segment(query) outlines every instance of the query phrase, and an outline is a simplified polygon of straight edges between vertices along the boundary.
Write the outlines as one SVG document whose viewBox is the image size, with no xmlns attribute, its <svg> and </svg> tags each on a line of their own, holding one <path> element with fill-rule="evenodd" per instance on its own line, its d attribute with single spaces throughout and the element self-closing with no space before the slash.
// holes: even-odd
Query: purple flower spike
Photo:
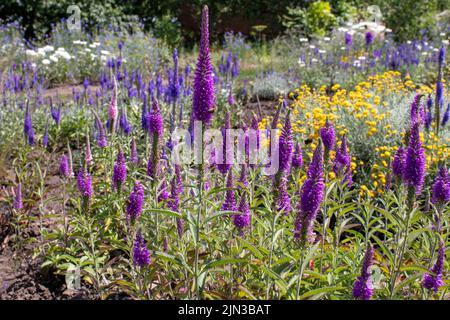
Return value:
<svg viewBox="0 0 450 320">
<path fill-rule="evenodd" d="M 287 181 L 286 177 L 282 177 L 279 186 L 277 204 L 277 211 L 282 212 L 286 215 L 292 211 L 292 207 L 290 198 L 288 193 L 287 186 L 288 181 Z"/>
<path fill-rule="evenodd" d="M 396 152 L 392 163 L 392 170 L 394 175 L 400 178 L 402 178 L 404 173 L 405 165 L 405 160 L 406 156 L 405 151 L 402 147 L 399 147 Z"/>
<path fill-rule="evenodd" d="M 339 148 L 336 153 L 333 166 L 333 170 L 336 175 L 343 178 L 342 183 L 346 182 L 348 186 L 351 186 L 352 182 L 351 162 L 351 158 L 347 146 L 347 141 L 345 136 L 343 136 L 341 144 Z"/>
<path fill-rule="evenodd" d="M 373 286 L 371 276 L 371 271 L 370 269 L 373 262 L 373 258 L 374 250 L 370 244 L 365 254 L 361 270 L 361 275 L 357 279 L 354 284 L 353 291 L 353 295 L 355 299 L 366 300 L 370 300 L 373 295 Z"/>
<path fill-rule="evenodd" d="M 324 147 L 328 150 L 332 150 L 334 149 L 335 141 L 335 133 L 334 128 L 331 122 L 327 120 L 325 126 L 325 127 L 320 128 L 320 136 L 324 145 Z"/>
<path fill-rule="evenodd" d="M 131 154 L 130 158 L 130 162 L 134 164 L 138 164 L 139 163 L 138 154 L 136 143 L 135 139 L 133 137 L 132 140 L 130 144 Z"/>
<path fill-rule="evenodd" d="M 439 168 L 439 169 L 433 188 L 432 202 L 435 204 L 444 204 L 449 201 L 450 201 L 450 179 L 448 173 L 448 169 L 444 166 L 443 166 Z"/>
<path fill-rule="evenodd" d="M 163 134 L 163 119 L 160 110 L 159 104 L 156 98 L 154 98 L 152 102 L 152 108 L 150 113 L 148 114 L 147 119 L 147 125 L 148 131 L 150 135 L 156 135 L 160 138 Z"/>
<path fill-rule="evenodd" d="M 60 163 L 59 167 L 60 175 L 65 178 L 70 178 L 71 176 L 70 168 L 69 163 L 68 157 L 64 154 L 63 154 L 60 159 Z"/>
<path fill-rule="evenodd" d="M 279 170 L 284 173 L 289 172 L 290 166 L 292 159 L 293 144 L 292 129 L 289 114 L 288 114 L 285 121 L 279 140 Z"/>
<path fill-rule="evenodd" d="M 242 213 L 233 215 L 233 222 L 236 228 L 240 230 L 241 236 L 243 233 L 243 229 L 249 226 L 251 221 L 250 211 L 248 203 L 246 199 L 245 195 L 243 195 L 240 200 L 238 211 Z"/>
<path fill-rule="evenodd" d="M 297 208 L 298 213 L 295 221 L 294 238 L 299 240 L 302 245 L 307 241 L 311 243 L 314 242 L 315 236 L 313 230 L 313 225 L 324 197 L 324 193 L 323 162 L 323 152 L 322 145 L 320 142 L 315 150 L 307 172 L 307 178 L 302 187 L 301 190 L 300 202 Z"/>
<path fill-rule="evenodd" d="M 421 193 L 424 182 L 425 174 L 425 157 L 424 150 L 421 143 L 420 138 L 419 123 L 417 122 L 412 126 L 409 141 L 409 145 L 406 152 L 405 165 L 404 173 L 403 178 L 405 182 L 409 187 L 413 187 L 417 196 Z"/>
<path fill-rule="evenodd" d="M 444 268 L 445 251 L 445 247 L 444 242 L 441 241 L 439 247 L 438 255 L 437 260 L 435 264 L 430 271 L 430 273 L 425 273 L 422 282 L 422 286 L 427 289 L 432 290 L 437 293 L 440 287 L 444 285 L 443 279 L 442 279 Z"/>
<path fill-rule="evenodd" d="M 228 111 L 225 115 L 225 121 L 224 125 L 222 129 L 222 147 L 221 154 L 222 158 L 217 165 L 218 170 L 224 175 L 229 171 L 232 166 L 233 153 L 233 149 L 231 143 L 229 147 L 228 148 L 227 135 L 227 129 L 231 129 L 231 125 L 230 114 Z"/>
<path fill-rule="evenodd" d="M 209 28 L 208 7 L 204 6 L 202 13 L 201 33 L 200 48 L 195 72 L 194 85 L 193 104 L 192 115 L 194 121 L 201 121 L 206 125 L 210 123 L 212 118 L 215 106 L 214 88 L 213 69 L 211 61 L 209 45 Z"/>
<path fill-rule="evenodd" d="M 77 178 L 77 187 L 83 198 L 87 199 L 91 198 L 93 193 L 92 190 L 92 179 L 89 173 L 85 170 L 79 172 Z"/>
<path fill-rule="evenodd" d="M 123 151 L 120 149 L 115 163 L 113 172 L 112 181 L 113 186 L 116 190 L 120 191 L 123 185 L 126 180 L 127 174 L 127 170 L 125 158 Z"/>
<path fill-rule="evenodd" d="M 145 243 L 145 241 L 140 231 L 138 231 L 136 235 L 135 241 L 133 247 L 133 261 L 134 265 L 141 267 L 144 267 L 150 264 L 151 260 L 150 255 L 150 253 Z"/>
<path fill-rule="evenodd" d="M 138 219 L 142 212 L 143 205 L 144 199 L 144 189 L 140 181 L 136 181 L 133 190 L 130 194 L 129 196 L 126 210 L 127 214 L 127 219 L 133 221 L 137 219 Z"/>
<path fill-rule="evenodd" d="M 221 210 L 224 211 L 236 211 L 236 201 L 234 189 L 233 178 L 232 170 L 230 170 L 227 177 L 226 186 L 227 189 L 224 203 L 223 204 Z"/>
<path fill-rule="evenodd" d="M 292 166 L 295 168 L 301 168 L 303 164 L 303 158 L 302 151 L 300 147 L 300 144 L 297 142 L 295 146 L 295 148 L 292 160 Z"/>
</svg>

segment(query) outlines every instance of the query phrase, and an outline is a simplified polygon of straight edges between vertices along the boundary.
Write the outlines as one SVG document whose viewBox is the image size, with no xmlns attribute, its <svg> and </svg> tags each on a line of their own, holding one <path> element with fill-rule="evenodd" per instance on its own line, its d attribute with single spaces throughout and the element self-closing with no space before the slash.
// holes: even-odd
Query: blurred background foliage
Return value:
<svg viewBox="0 0 450 320">
<path fill-rule="evenodd" d="M 111 0 L 2 0 L 0 4 L 0 18 L 4 21 L 19 21 L 25 30 L 25 37 L 29 40 L 41 40 L 51 29 L 52 25 L 68 17 L 67 8 L 71 5 L 79 5 L 84 28 L 94 35 L 100 28 L 132 28 L 133 24 L 139 22 L 148 30 L 152 29 L 156 36 L 164 39 L 171 45 L 192 45 L 198 37 L 199 12 L 203 4 L 208 4 L 210 11 L 211 30 L 215 30 L 213 36 L 216 40 L 227 31 L 240 32 L 256 40 L 263 34 L 266 40 L 285 33 L 295 33 L 323 36 L 335 26 L 347 21 L 357 21 L 363 19 L 371 19 L 366 10 L 369 5 L 377 5 L 381 8 L 382 22 L 391 29 L 400 42 L 425 34 L 432 37 L 440 25 L 448 25 L 450 21 L 450 0 L 373 0 L 369 1 L 357 0 L 342 0 L 320 1 L 302 0 L 298 1 L 288 0 L 260 0 L 256 1 L 240 0 L 223 1 L 219 0 L 194 0 L 190 1 L 164 0 L 131 0 L 127 1 Z M 255 31 L 255 26 L 265 27 L 259 31 Z"/>
</svg>

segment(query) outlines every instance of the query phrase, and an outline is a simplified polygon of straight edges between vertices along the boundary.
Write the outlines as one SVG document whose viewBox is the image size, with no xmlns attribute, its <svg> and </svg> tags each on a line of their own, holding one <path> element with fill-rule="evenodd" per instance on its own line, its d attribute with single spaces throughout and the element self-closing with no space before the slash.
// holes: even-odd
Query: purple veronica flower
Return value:
<svg viewBox="0 0 450 320">
<path fill-rule="evenodd" d="M 351 162 L 351 158 L 347 146 L 347 140 L 344 134 L 340 147 L 337 150 L 335 156 L 333 166 L 333 172 L 338 176 L 343 177 L 342 183 L 346 182 L 348 186 L 351 186 L 352 182 Z"/>
<path fill-rule="evenodd" d="M 326 150 L 332 150 L 334 149 L 335 139 L 335 133 L 334 128 L 331 122 L 327 120 L 325 126 L 325 127 L 320 128 L 320 136 Z"/>
<path fill-rule="evenodd" d="M 194 121 L 203 121 L 206 125 L 210 123 L 213 115 L 215 102 L 214 91 L 214 82 L 212 72 L 213 71 L 209 48 L 209 34 L 208 7 L 204 6 L 202 13 L 201 33 L 200 48 L 195 73 L 194 83 L 193 106 L 192 112 Z"/>
<path fill-rule="evenodd" d="M 315 236 L 313 230 L 313 224 L 322 203 L 324 194 L 323 161 L 323 154 L 322 145 L 320 142 L 315 150 L 307 172 L 307 178 L 301 189 L 300 201 L 297 210 L 298 212 L 295 223 L 294 238 L 298 240 L 302 243 L 308 242 L 313 243 Z"/>
<path fill-rule="evenodd" d="M 292 131 L 290 119 L 289 114 L 288 114 L 285 121 L 279 140 L 279 170 L 284 173 L 289 171 L 292 158 L 293 144 Z"/>
<path fill-rule="evenodd" d="M 163 135 L 163 119 L 160 110 L 159 104 L 156 98 L 154 98 L 152 102 L 152 109 L 150 113 L 148 114 L 147 119 L 147 127 L 150 135 L 156 135 L 160 137 Z"/>
<path fill-rule="evenodd" d="M 443 279 L 442 278 L 444 269 L 445 249 L 445 245 L 441 240 L 439 247 L 437 260 L 435 264 L 430 271 L 430 273 L 425 273 L 422 282 L 422 286 L 427 289 L 437 292 L 440 287 L 444 285 Z"/>
<path fill-rule="evenodd" d="M 393 174 L 397 176 L 398 177 L 402 178 L 404 173 L 405 167 L 405 161 L 406 157 L 405 150 L 401 147 L 399 147 L 396 152 L 392 163 L 392 168 Z"/>
<path fill-rule="evenodd" d="M 59 169 L 60 173 L 61 176 L 65 178 L 70 178 L 71 176 L 70 168 L 68 159 L 66 155 L 64 154 L 63 154 L 60 159 Z"/>
<path fill-rule="evenodd" d="M 54 108 L 53 104 L 52 106 L 51 104 L 51 115 L 53 119 L 54 120 L 56 125 L 59 125 L 61 120 L 61 104 L 58 109 Z"/>
<path fill-rule="evenodd" d="M 113 123 L 112 128 L 114 131 L 114 124 L 117 118 L 118 113 L 117 100 L 117 85 L 115 81 L 114 84 L 111 100 L 109 105 L 108 112 L 109 120 Z"/>
<path fill-rule="evenodd" d="M 236 211 L 236 202 L 234 189 L 233 178 L 233 174 L 231 169 L 228 173 L 227 177 L 226 186 L 227 189 L 224 203 L 223 204 L 221 210 L 224 211 Z"/>
<path fill-rule="evenodd" d="M 286 215 L 292 211 L 292 207 L 290 198 L 287 189 L 287 183 L 288 183 L 287 179 L 284 175 L 281 179 L 279 184 L 277 194 L 278 192 L 278 197 L 276 201 L 277 206 L 277 210 L 280 212 L 284 212 L 285 216 Z"/>
<path fill-rule="evenodd" d="M 348 32 L 346 32 L 344 36 L 345 40 L 345 45 L 347 46 L 351 46 L 353 42 L 353 40 L 352 35 Z"/>
<path fill-rule="evenodd" d="M 138 231 L 136 235 L 135 241 L 133 245 L 133 261 L 134 265 L 141 267 L 143 267 L 149 265 L 151 261 L 150 254 L 150 253 L 145 243 L 145 241 L 140 231 Z"/>
<path fill-rule="evenodd" d="M 13 207 L 16 209 L 21 209 L 23 208 L 22 193 L 22 186 L 20 182 L 19 182 L 15 190 L 15 195 L 13 203 Z"/>
<path fill-rule="evenodd" d="M 85 170 L 83 171 L 79 171 L 77 178 L 77 186 L 83 198 L 87 199 L 91 198 L 93 193 L 92 190 L 92 179 L 89 173 Z"/>
<path fill-rule="evenodd" d="M 112 180 L 113 188 L 118 189 L 116 190 L 120 191 L 123 185 L 126 180 L 127 174 L 127 170 L 125 158 L 123 151 L 120 149 L 114 166 Z"/>
<path fill-rule="evenodd" d="M 119 123 L 120 125 L 120 127 L 125 134 L 126 135 L 130 134 L 131 130 L 132 132 L 132 127 L 128 120 L 126 113 L 124 109 L 121 110 L 121 111 Z"/>
<path fill-rule="evenodd" d="M 249 186 L 249 183 L 247 177 L 247 168 L 246 164 L 243 164 L 241 167 L 241 172 L 239 180 L 239 183 L 246 188 L 250 187 Z"/>
<path fill-rule="evenodd" d="M 450 116 L 450 103 L 449 103 L 445 112 L 443 116 L 441 125 L 444 126 L 447 124 Z"/>
<path fill-rule="evenodd" d="M 373 43 L 375 37 L 373 33 L 371 31 L 367 31 L 365 35 L 365 40 L 366 46 L 368 46 Z"/>
<path fill-rule="evenodd" d="M 440 50 L 439 48 L 438 60 L 439 66 L 442 66 L 444 64 L 445 60 L 445 55 L 446 53 L 445 46 L 441 46 Z"/>
<path fill-rule="evenodd" d="M 231 107 L 232 106 L 235 104 L 235 100 L 231 90 L 230 91 L 228 97 L 228 103 Z"/>
<path fill-rule="evenodd" d="M 219 150 L 219 153 L 221 153 L 222 158 L 217 165 L 218 170 L 224 175 L 229 171 L 232 166 L 233 152 L 233 146 L 231 143 L 227 142 L 227 129 L 231 129 L 231 125 L 230 114 L 228 111 L 225 115 L 225 121 L 224 126 L 222 129 L 222 150 Z M 220 155 L 219 154 L 219 158 L 218 161 L 220 159 Z M 227 145 L 230 144 L 230 146 Z"/>
<path fill-rule="evenodd" d="M 439 169 L 433 188 L 432 202 L 435 204 L 439 203 L 443 204 L 449 201 L 450 201 L 450 179 L 448 174 L 448 170 L 445 166 L 441 166 Z"/>
<path fill-rule="evenodd" d="M 138 219 L 142 212 L 143 205 L 144 199 L 144 189 L 140 181 L 135 181 L 135 184 L 133 190 L 130 194 L 129 196 L 126 210 L 127 214 L 127 219 L 133 221 L 137 219 Z"/>
<path fill-rule="evenodd" d="M 405 165 L 403 177 L 404 180 L 407 185 L 414 188 L 417 196 L 421 193 L 424 182 L 425 174 L 425 156 L 424 152 L 420 138 L 419 123 L 416 122 L 411 129 L 409 140 L 409 145 L 406 152 Z"/>
<path fill-rule="evenodd" d="M 105 129 L 102 122 L 98 119 L 96 119 L 96 126 L 98 131 L 97 140 L 97 145 L 101 148 L 102 148 L 106 147 L 108 143 L 107 140 Z"/>
<path fill-rule="evenodd" d="M 48 133 L 48 124 L 46 124 L 44 131 L 44 133 L 42 141 L 42 145 L 45 147 L 49 146 L 48 145 L 49 136 Z"/>
<path fill-rule="evenodd" d="M 243 229 L 249 226 L 251 221 L 250 211 L 248 203 L 246 199 L 245 195 L 243 195 L 240 200 L 238 211 L 242 213 L 233 215 L 233 222 L 236 228 L 240 230 L 241 236 L 243 233 Z"/>
<path fill-rule="evenodd" d="M 158 191 L 158 202 L 161 202 L 165 200 L 169 199 L 170 195 L 168 191 L 168 188 L 166 180 L 164 179 L 161 184 Z"/>
<path fill-rule="evenodd" d="M 422 94 L 416 94 L 411 105 L 410 112 L 410 123 L 412 124 L 419 120 L 418 118 L 420 110 L 419 111 L 420 104 L 420 100 L 422 96 Z"/>
<path fill-rule="evenodd" d="M 292 166 L 295 168 L 301 168 L 303 164 L 303 158 L 302 151 L 300 147 L 300 144 L 297 142 L 295 146 L 295 148 L 292 160 Z"/>
<path fill-rule="evenodd" d="M 138 164 L 139 160 L 138 159 L 138 153 L 135 139 L 133 137 L 130 144 L 131 153 L 130 158 L 130 162 L 134 164 Z"/>
<path fill-rule="evenodd" d="M 371 276 L 371 271 L 370 269 L 373 262 L 373 258 L 374 250 L 370 244 L 365 254 L 361 270 L 361 275 L 357 279 L 354 284 L 353 290 L 353 294 L 354 298 L 362 300 L 370 300 L 373 295 L 373 286 Z"/>
</svg>

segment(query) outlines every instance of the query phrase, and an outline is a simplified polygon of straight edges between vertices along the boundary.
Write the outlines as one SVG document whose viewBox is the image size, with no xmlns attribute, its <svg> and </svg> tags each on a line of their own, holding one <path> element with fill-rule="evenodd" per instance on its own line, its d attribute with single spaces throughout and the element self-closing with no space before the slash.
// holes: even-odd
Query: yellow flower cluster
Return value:
<svg viewBox="0 0 450 320">
<path fill-rule="evenodd" d="M 311 156 L 319 135 L 319 129 L 324 126 L 327 119 L 333 122 L 338 136 L 349 135 L 356 134 L 339 120 L 346 116 L 346 122 L 363 129 L 358 133 L 365 132 L 367 141 L 367 146 L 371 151 L 375 150 L 378 157 L 372 160 L 372 166 L 365 166 L 365 173 L 369 170 L 370 182 L 360 186 L 360 196 L 366 195 L 370 197 L 383 193 L 392 160 L 398 147 L 395 143 L 388 145 L 373 145 L 377 137 L 384 137 L 385 144 L 392 136 L 392 140 L 399 141 L 405 135 L 399 128 L 395 128 L 389 120 L 392 115 L 390 110 L 394 109 L 400 101 L 409 101 L 415 92 L 427 94 L 433 94 L 435 87 L 423 86 L 418 86 L 407 76 L 403 78 L 399 72 L 391 71 L 378 75 L 369 76 L 366 81 L 359 83 L 351 90 L 347 90 L 336 84 L 330 87 L 332 94 L 328 94 L 325 86 L 315 90 L 306 85 L 302 85 L 289 94 L 292 112 L 292 127 L 295 135 L 300 135 L 303 140 L 310 139 L 314 142 L 304 147 L 306 155 Z M 427 167 L 435 165 L 444 159 L 448 159 L 450 151 L 449 138 L 438 139 L 433 133 L 422 132 L 421 137 L 426 153 Z M 366 165 L 363 160 L 353 157 L 352 166 L 353 174 L 357 173 L 357 167 Z M 261 129 L 266 128 L 266 124 L 272 120 L 264 117 L 259 125 Z M 329 173 L 329 178 L 334 178 L 334 173 Z M 334 153 L 330 153 L 330 160 L 334 158 Z"/>
</svg>

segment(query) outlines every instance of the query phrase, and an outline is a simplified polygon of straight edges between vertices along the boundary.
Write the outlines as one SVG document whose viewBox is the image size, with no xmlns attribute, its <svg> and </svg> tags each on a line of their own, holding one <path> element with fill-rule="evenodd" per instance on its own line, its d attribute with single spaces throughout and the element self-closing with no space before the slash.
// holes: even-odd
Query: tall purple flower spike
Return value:
<svg viewBox="0 0 450 320">
<path fill-rule="evenodd" d="M 361 270 L 361 275 L 357 279 L 354 284 L 353 290 L 353 294 L 354 298 L 362 300 L 370 300 L 373 295 L 373 286 L 371 276 L 371 271 L 370 269 L 373 262 L 373 258 L 374 250 L 370 244 L 365 254 Z"/>
<path fill-rule="evenodd" d="M 441 241 L 439 247 L 437 260 L 434 266 L 431 268 L 430 273 L 425 273 L 422 280 L 422 286 L 427 289 L 437 292 L 441 286 L 445 285 L 442 278 L 443 276 L 444 267 L 445 251 L 445 245 L 443 241 Z"/>
<path fill-rule="evenodd" d="M 313 230 L 313 225 L 324 197 L 324 187 L 325 187 L 323 175 L 323 152 L 322 145 L 320 142 L 315 150 L 307 172 L 307 178 L 302 187 L 301 190 L 300 202 L 297 208 L 297 216 L 295 221 L 294 238 L 304 245 L 307 241 L 311 243 L 314 242 L 315 236 Z"/>
<path fill-rule="evenodd" d="M 352 182 L 351 161 L 351 157 L 348 151 L 347 144 L 347 140 L 344 134 L 340 147 L 337 149 L 336 153 L 333 166 L 333 170 L 336 175 L 343 178 L 342 183 L 347 183 L 347 186 L 351 186 Z"/>
<path fill-rule="evenodd" d="M 125 157 L 123 151 L 120 149 L 114 166 L 112 180 L 113 187 L 119 191 L 120 191 L 123 185 L 126 180 L 127 174 L 127 170 Z"/>
<path fill-rule="evenodd" d="M 145 241 L 140 231 L 138 231 L 136 235 L 135 241 L 133 245 L 133 262 L 136 266 L 143 267 L 149 265 L 151 261 L 150 254 L 150 253 L 145 243 Z"/>
<path fill-rule="evenodd" d="M 394 175 L 398 177 L 403 178 L 404 171 L 405 167 L 405 155 L 406 157 L 405 150 L 401 147 L 399 147 L 396 152 L 392 163 L 392 170 Z"/>
<path fill-rule="evenodd" d="M 409 143 L 408 147 L 406 151 L 405 165 L 403 177 L 404 180 L 407 185 L 414 188 L 416 195 L 419 195 L 421 192 L 423 187 L 425 175 L 425 157 L 424 150 L 421 143 L 420 139 L 419 122 L 413 124 L 410 132 Z"/>
<path fill-rule="evenodd" d="M 433 184 L 432 201 L 435 204 L 441 203 L 439 204 L 444 204 L 449 201 L 450 201 L 450 179 L 448 174 L 448 170 L 445 166 L 441 166 L 437 174 L 434 185 Z"/>
<path fill-rule="evenodd" d="M 320 128 L 320 136 L 324 145 L 324 147 L 328 150 L 332 150 L 334 149 L 335 141 L 335 133 L 333 125 L 330 121 L 326 120 L 326 122 L 325 127 Z"/>
<path fill-rule="evenodd" d="M 213 115 L 215 104 L 213 70 L 210 54 L 209 43 L 209 28 L 208 7 L 204 6 L 202 13 L 201 32 L 201 38 L 198 58 L 196 66 L 194 82 L 193 107 L 192 112 L 194 121 L 201 121 L 206 125 L 210 124 Z"/>
<path fill-rule="evenodd" d="M 139 218 L 140 214 L 141 216 L 144 200 L 144 189 L 140 181 L 135 181 L 135 184 L 133 190 L 130 194 L 128 199 L 126 211 L 127 213 L 127 219 L 133 221 L 134 221 Z"/>
<path fill-rule="evenodd" d="M 222 206 L 221 210 L 226 211 L 236 211 L 237 207 L 236 206 L 236 201 L 234 189 L 233 178 L 233 174 L 231 169 L 228 173 L 226 183 L 226 189 L 227 187 L 226 193 L 225 200 Z"/>
<path fill-rule="evenodd" d="M 243 229 L 249 226 L 251 221 L 250 210 L 248 202 L 247 202 L 245 194 L 241 196 L 238 211 L 241 213 L 233 215 L 233 222 L 236 228 L 239 229 L 241 236 L 243 235 Z"/>
<path fill-rule="evenodd" d="M 279 170 L 284 173 L 286 173 L 289 171 L 292 159 L 293 143 L 292 129 L 289 114 L 288 114 L 285 121 L 279 140 Z"/>
</svg>

